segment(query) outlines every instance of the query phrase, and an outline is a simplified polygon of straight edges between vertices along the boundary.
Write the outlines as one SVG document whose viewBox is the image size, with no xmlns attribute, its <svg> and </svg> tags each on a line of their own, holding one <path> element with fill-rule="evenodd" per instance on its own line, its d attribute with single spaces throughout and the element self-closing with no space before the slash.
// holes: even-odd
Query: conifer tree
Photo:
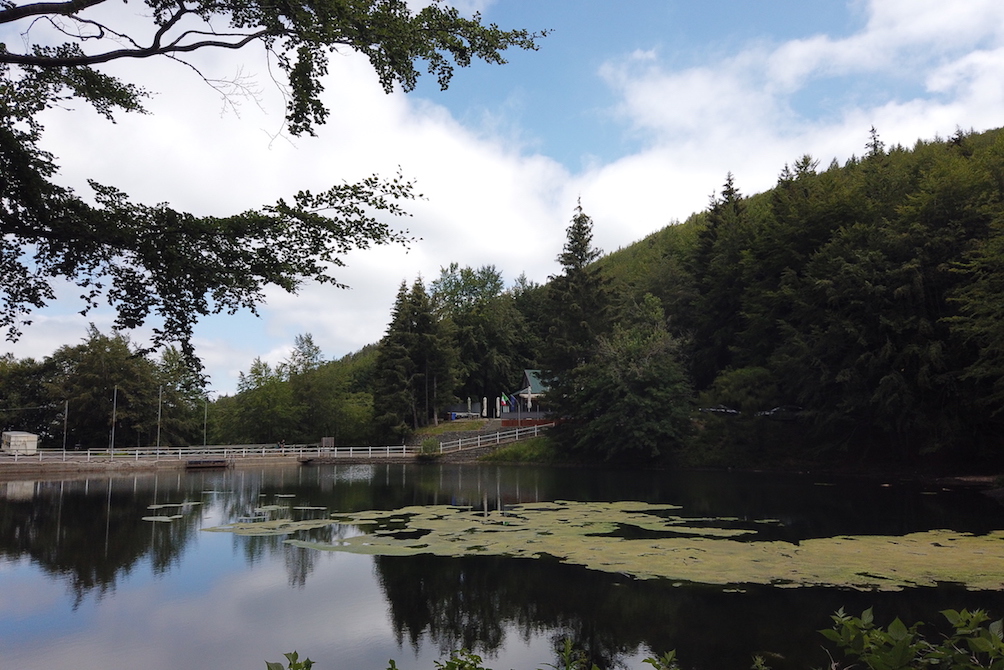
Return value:
<svg viewBox="0 0 1004 670">
<path fill-rule="evenodd" d="M 581 417 L 580 397 L 575 392 L 581 385 L 579 379 L 595 354 L 598 337 L 607 331 L 609 299 L 606 280 L 595 262 L 602 252 L 592 246 L 592 220 L 583 210 L 580 202 L 566 232 L 566 244 L 557 259 L 561 264 L 563 273 L 550 279 L 547 295 L 550 324 L 543 348 L 543 379 L 548 386 L 545 401 L 553 416 L 562 421 L 550 434 L 564 449 L 572 449 L 579 441 L 577 417 Z"/>
<path fill-rule="evenodd" d="M 696 386 L 703 389 L 711 384 L 717 372 L 726 369 L 732 362 L 732 348 L 736 335 L 743 327 L 743 317 L 741 309 L 741 263 L 743 251 L 750 241 L 745 199 L 735 185 L 733 175 L 729 172 L 719 197 L 712 197 L 705 227 L 699 233 L 692 265 L 697 293 L 686 312 L 686 320 L 693 334 L 692 368 Z"/>
<path fill-rule="evenodd" d="M 408 295 L 406 283 L 402 281 L 396 297 L 388 329 L 378 346 L 374 384 L 374 421 L 378 438 L 395 443 L 403 442 L 410 430 L 407 422 L 413 411 L 413 398 L 411 393 L 414 365 L 409 355 L 408 310 Z"/>
<path fill-rule="evenodd" d="M 566 242 L 562 252 L 557 258 L 563 270 L 560 275 L 550 277 L 547 293 L 550 321 L 543 357 L 548 378 L 570 371 L 588 361 L 594 349 L 597 336 L 606 330 L 609 299 L 606 281 L 595 263 L 602 251 L 592 246 L 592 220 L 583 210 L 580 202 L 566 232 Z"/>
<path fill-rule="evenodd" d="M 375 419 L 379 436 L 395 441 L 406 438 L 410 430 L 436 422 L 439 409 L 452 398 L 456 357 L 454 345 L 444 323 L 434 315 L 431 301 L 422 281 L 417 279 L 409 292 L 404 281 L 399 289 L 386 335 L 381 341 L 378 350 L 374 396 Z"/>
</svg>

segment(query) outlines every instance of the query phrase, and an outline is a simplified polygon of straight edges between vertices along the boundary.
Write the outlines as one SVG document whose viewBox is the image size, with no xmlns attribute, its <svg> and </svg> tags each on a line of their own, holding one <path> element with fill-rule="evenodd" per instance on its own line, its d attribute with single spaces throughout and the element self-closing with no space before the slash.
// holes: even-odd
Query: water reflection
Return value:
<svg viewBox="0 0 1004 670">
<path fill-rule="evenodd" d="M 7 482 L 7 495 L 0 506 L 0 556 L 11 559 L 26 557 L 52 576 L 67 579 L 76 607 L 87 593 L 93 592 L 100 596 L 113 590 L 118 576 L 129 573 L 140 560 L 148 560 L 156 574 L 169 570 L 199 528 L 202 512 L 195 506 L 179 507 L 172 523 L 145 522 L 142 517 L 151 514 L 148 507 L 167 502 L 178 503 L 200 499 L 180 486 L 182 477 L 137 478 L 71 480 L 54 482 Z"/>
<path fill-rule="evenodd" d="M 1004 507 L 973 492 L 790 475 L 650 472 L 518 467 L 352 465 L 145 475 L 0 484 L 0 557 L 13 563 L 28 560 L 50 579 L 67 583 L 74 612 L 90 594 L 97 600 L 113 598 L 119 585 L 142 568 L 168 583 L 188 565 L 198 565 L 200 578 L 213 579 L 203 565 L 223 562 L 234 579 L 245 580 L 258 567 L 285 572 L 288 601 L 298 603 L 295 616 L 318 621 L 353 618 L 338 596 L 353 587 L 332 571 L 333 556 L 285 544 L 286 535 L 241 536 L 200 533 L 200 529 L 243 519 L 315 519 L 336 513 L 437 503 L 496 510 L 511 504 L 558 500 L 616 501 L 625 499 L 680 506 L 679 515 L 696 519 L 733 518 L 729 523 L 758 529 L 758 538 L 792 541 L 843 534 L 901 534 L 939 528 L 980 533 L 1004 527 Z M 775 651 L 789 660 L 773 659 L 775 669 L 824 664 L 814 630 L 827 626 L 829 614 L 840 606 L 856 612 L 868 607 L 907 619 L 938 620 L 940 608 L 982 607 L 1004 614 L 1001 593 L 968 593 L 948 586 L 883 595 L 830 589 L 751 588 L 741 592 L 600 573 L 546 559 L 519 560 L 496 557 L 447 558 L 418 556 L 350 559 L 372 562 L 376 597 L 383 599 L 394 641 L 418 652 L 430 643 L 441 652 L 465 646 L 491 655 L 544 636 L 556 648 L 568 636 L 601 667 L 610 667 L 628 657 L 675 648 L 693 667 L 748 667 L 750 653 Z M 332 544 L 360 532 L 353 526 L 330 524 L 297 534 L 298 539 Z M 234 650 L 223 644 L 218 665 L 229 666 Z M 333 592 L 321 597 L 311 591 L 315 578 Z M 264 614 L 245 633 L 268 624 Z M 167 521 L 144 521 L 151 516 L 177 517 Z M 320 655 L 300 644 L 316 661 Z M 340 666 L 333 658 L 322 667 Z M 292 609 L 284 600 L 276 609 Z"/>
</svg>

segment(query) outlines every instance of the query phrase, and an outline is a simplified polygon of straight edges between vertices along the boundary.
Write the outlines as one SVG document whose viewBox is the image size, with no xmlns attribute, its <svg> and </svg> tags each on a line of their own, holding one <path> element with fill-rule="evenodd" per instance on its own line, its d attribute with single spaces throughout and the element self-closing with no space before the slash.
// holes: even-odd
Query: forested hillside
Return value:
<svg viewBox="0 0 1004 670">
<path fill-rule="evenodd" d="M 554 442 L 568 457 L 688 464 L 741 465 L 826 461 L 975 464 L 1000 453 L 1004 400 L 1004 130 L 969 133 L 887 149 L 873 129 L 861 157 L 821 169 L 810 155 L 781 168 L 775 188 L 748 198 L 730 174 L 706 210 L 606 256 L 592 246 L 592 221 L 580 205 L 573 214 L 564 250 L 555 250 L 562 271 L 541 286 L 520 278 L 508 286 L 496 267 L 471 268 L 455 262 L 430 283 L 403 280 L 384 339 L 356 355 L 326 362 L 308 334 L 300 337 L 290 359 L 274 369 L 257 359 L 242 377 L 238 394 L 207 403 L 163 361 L 144 375 L 183 391 L 175 404 L 188 412 L 170 434 L 194 443 L 205 429 L 211 442 L 313 441 L 335 434 L 339 443 L 398 442 L 416 428 L 436 422 L 449 404 L 516 392 L 525 368 L 541 368 L 552 389 L 547 404 L 560 423 Z M 128 343 L 92 332 L 89 343 L 65 348 L 44 362 L 0 360 L 1 399 L 6 410 L 3 424 L 55 436 L 62 431 L 62 411 L 68 406 L 71 425 L 84 393 L 67 380 L 105 339 L 129 350 Z M 150 440 L 153 414 L 138 417 L 122 434 Z M 93 442 L 110 426 L 78 427 Z M 113 376 L 103 376 L 107 389 L 89 395 L 111 398 Z"/>
<path fill-rule="evenodd" d="M 775 189 L 747 199 L 729 176 L 707 211 L 608 257 L 602 263 L 623 294 L 656 294 L 670 317 L 671 330 L 684 341 L 689 372 L 705 408 L 722 404 L 743 414 L 712 414 L 732 441 L 744 442 L 752 449 L 769 449 L 778 438 L 776 424 L 753 420 L 755 413 L 786 405 L 802 407 L 795 418 L 802 431 L 781 431 L 796 438 L 796 448 L 812 455 L 836 448 L 853 456 L 908 461 L 935 450 L 952 459 L 992 454 L 999 446 L 1004 332 L 1000 323 L 1004 304 L 1002 228 L 1004 221 L 1004 134 L 998 130 L 977 134 L 959 132 L 949 140 L 919 141 L 910 151 L 898 146 L 887 150 L 873 130 L 865 156 L 821 170 L 809 155 L 782 169 Z"/>
</svg>

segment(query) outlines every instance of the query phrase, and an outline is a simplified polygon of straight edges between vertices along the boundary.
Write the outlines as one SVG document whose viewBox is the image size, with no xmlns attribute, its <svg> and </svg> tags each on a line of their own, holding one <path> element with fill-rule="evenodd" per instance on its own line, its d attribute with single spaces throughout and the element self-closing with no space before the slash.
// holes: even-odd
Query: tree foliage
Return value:
<svg viewBox="0 0 1004 670">
<path fill-rule="evenodd" d="M 708 212 L 683 224 L 692 240 L 686 265 L 691 276 L 664 286 L 659 295 L 664 305 L 679 305 L 670 322 L 676 334 L 689 336 L 687 351 L 693 378 L 706 406 L 725 404 L 743 414 L 743 438 L 776 433 L 776 424 L 753 415 L 780 406 L 797 406 L 799 430 L 788 437 L 827 451 L 839 446 L 857 457 L 912 461 L 932 450 L 961 457 L 987 451 L 995 442 L 997 406 L 995 360 L 999 326 L 994 287 L 997 277 L 996 222 L 1002 213 L 1002 134 L 957 133 L 951 140 L 919 141 L 913 149 L 887 148 L 872 130 L 864 157 L 818 172 L 816 161 L 806 155 L 782 170 L 775 189 L 749 198 L 741 197 L 731 175 Z"/>
<path fill-rule="evenodd" d="M 436 313 L 448 321 L 456 346 L 459 367 L 456 394 L 461 398 L 497 397 L 514 389 L 521 379 L 523 369 L 531 366 L 530 335 L 526 319 L 517 306 L 514 294 L 505 290 L 502 274 L 493 265 L 475 269 L 468 267 L 460 268 L 457 262 L 441 269 L 440 277 L 431 284 L 431 296 Z"/>
<path fill-rule="evenodd" d="M 386 440 L 398 441 L 404 439 L 412 429 L 436 423 L 441 409 L 453 400 L 457 365 L 457 354 L 448 324 L 435 315 L 430 297 L 421 279 L 417 279 L 409 291 L 404 282 L 400 287 L 386 334 L 379 344 L 375 373 L 374 404 L 378 434 Z"/>
<path fill-rule="evenodd" d="M 604 460 L 643 461 L 672 454 L 686 443 L 690 435 L 692 393 L 687 373 L 681 361 L 679 343 L 667 330 L 664 313 L 655 296 L 646 295 L 643 301 L 616 323 L 609 334 L 598 336 L 595 354 L 591 360 L 573 371 L 575 384 L 568 399 L 562 405 L 573 409 L 564 417 L 568 424 L 557 429 L 566 448 L 574 453 Z"/>
<path fill-rule="evenodd" d="M 24 45 L 0 43 L 0 194 L 0 326 L 15 340 L 34 311 L 55 300 L 57 282 L 67 280 L 81 288 L 84 314 L 104 300 L 117 310 L 116 329 L 132 329 L 157 316 L 152 348 L 176 341 L 193 362 L 192 325 L 204 314 L 254 309 L 270 284 L 292 292 L 307 279 L 339 286 L 332 273 L 348 250 L 379 244 L 408 243 L 408 233 L 393 230 L 383 217 L 404 215 L 401 202 L 415 197 L 412 183 L 399 177 L 384 179 L 374 176 L 354 184 L 340 184 L 320 194 L 303 191 L 288 200 L 226 217 L 207 217 L 176 210 L 165 204 L 150 206 L 135 203 L 114 187 L 91 182 L 94 204 L 55 182 L 58 167 L 53 156 L 38 146 L 44 129 L 38 113 L 74 97 L 87 102 L 110 121 L 116 111 L 142 111 L 146 90 L 101 72 L 100 65 L 123 59 L 167 58 L 195 68 L 185 56 L 197 51 L 261 45 L 285 76 L 287 131 L 294 135 L 310 133 L 328 117 L 321 97 L 329 52 L 345 49 L 365 54 L 385 90 L 414 88 L 422 61 L 445 89 L 456 67 L 466 67 L 475 59 L 504 64 L 503 52 L 510 48 L 536 49 L 538 34 L 483 25 L 478 14 L 466 19 L 454 8 L 434 2 L 414 12 L 403 0 L 327 0 L 284 3 L 199 1 L 188 3 L 148 0 L 141 5 L 142 25 L 125 4 L 112 7 L 108 0 L 0 4 L 0 26 L 20 32 Z"/>
</svg>

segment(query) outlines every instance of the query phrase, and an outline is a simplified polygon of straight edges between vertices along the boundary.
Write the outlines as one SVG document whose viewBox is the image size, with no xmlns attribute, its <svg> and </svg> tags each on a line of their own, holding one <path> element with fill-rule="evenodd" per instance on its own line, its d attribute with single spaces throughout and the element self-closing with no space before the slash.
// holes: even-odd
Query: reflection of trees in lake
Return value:
<svg viewBox="0 0 1004 670">
<path fill-rule="evenodd" d="M 423 635 L 428 635 L 443 652 L 464 647 L 489 655 L 503 647 L 507 631 L 527 638 L 534 633 L 549 630 L 556 651 L 567 637 L 602 668 L 614 667 L 628 655 L 677 649 L 686 668 L 749 667 L 752 653 L 771 654 L 770 665 L 777 670 L 823 666 L 827 659 L 821 648 L 825 640 L 815 631 L 830 626 L 829 615 L 841 606 L 856 614 L 872 605 L 884 625 L 897 615 L 907 621 L 942 622 L 941 609 L 982 607 L 998 615 L 1004 612 L 1004 597 L 997 593 L 971 593 L 957 588 L 915 589 L 897 593 L 867 593 L 829 589 L 788 589 L 760 587 L 737 593 L 710 587 L 674 584 L 664 580 L 638 580 L 562 564 L 550 559 L 527 560 L 496 557 L 376 557 L 377 576 L 387 599 L 398 642 L 418 646 Z"/>
<path fill-rule="evenodd" d="M 6 498 L 0 508 L 0 555 L 13 559 L 27 556 L 49 574 L 67 579 L 77 606 L 88 592 L 101 594 L 114 589 L 118 575 L 129 573 L 140 561 L 148 558 L 154 573 L 162 573 L 177 561 L 185 546 L 197 530 L 200 513 L 196 507 L 178 507 L 148 511 L 149 504 L 183 502 L 174 477 L 146 475 L 129 478 L 113 478 L 21 483 L 19 495 Z M 142 516 L 182 515 L 168 523 L 144 521 Z M 25 484 L 32 488 L 29 496 Z"/>
</svg>

